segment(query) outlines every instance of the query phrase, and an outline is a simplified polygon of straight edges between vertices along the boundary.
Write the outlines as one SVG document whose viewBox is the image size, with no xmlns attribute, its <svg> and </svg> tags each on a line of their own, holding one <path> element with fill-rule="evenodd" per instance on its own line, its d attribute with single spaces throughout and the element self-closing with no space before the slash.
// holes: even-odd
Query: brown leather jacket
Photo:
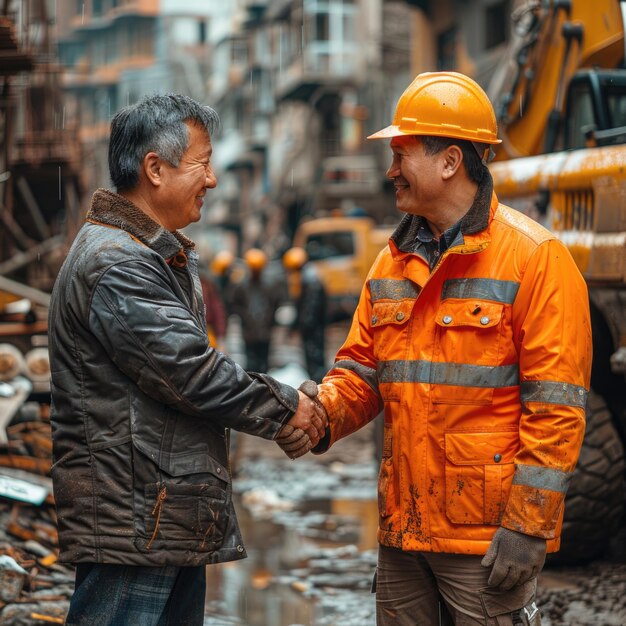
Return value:
<svg viewBox="0 0 626 626">
<path fill-rule="evenodd" d="M 208 344 L 194 244 L 180 233 L 167 232 L 121 196 L 102 189 L 94 194 L 91 210 L 68 255 L 53 290 L 49 319 L 50 339 L 54 462 L 53 475 L 62 562 L 100 562 L 139 565 L 168 565 L 191 566 L 237 559 L 246 556 L 233 507 L 228 455 L 227 427 L 272 440 L 298 407 L 297 391 L 264 375 L 249 376 L 242 368 Z"/>
</svg>

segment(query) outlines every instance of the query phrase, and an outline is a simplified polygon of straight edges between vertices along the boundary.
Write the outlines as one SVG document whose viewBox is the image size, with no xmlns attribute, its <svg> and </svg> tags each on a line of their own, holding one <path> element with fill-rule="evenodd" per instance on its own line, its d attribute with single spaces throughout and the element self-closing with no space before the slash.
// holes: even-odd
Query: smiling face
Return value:
<svg viewBox="0 0 626 626">
<path fill-rule="evenodd" d="M 202 207 L 207 189 L 216 188 L 217 180 L 210 164 L 210 159 L 212 152 L 212 146 L 210 137 L 204 128 L 194 124 L 186 124 L 189 132 L 189 143 L 187 149 L 184 153 L 177 168 L 162 160 L 159 164 L 161 186 L 159 194 L 159 222 L 170 231 L 180 229 L 200 220 Z"/>
<path fill-rule="evenodd" d="M 441 173 L 442 159 L 437 155 L 426 155 L 422 141 L 418 136 L 399 136 L 392 139 L 390 145 L 393 155 L 392 162 L 386 173 L 387 177 L 393 180 L 396 191 L 396 205 L 398 209 L 404 212 L 428 217 L 430 211 L 436 209 L 441 199 L 442 187 L 442 180 Z"/>
</svg>

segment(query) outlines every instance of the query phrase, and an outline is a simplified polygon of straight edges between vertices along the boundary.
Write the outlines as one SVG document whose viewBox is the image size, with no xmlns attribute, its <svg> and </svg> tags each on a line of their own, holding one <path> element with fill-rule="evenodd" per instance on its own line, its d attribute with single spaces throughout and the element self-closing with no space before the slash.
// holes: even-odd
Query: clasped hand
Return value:
<svg viewBox="0 0 626 626">
<path fill-rule="evenodd" d="M 328 423 L 328 419 L 325 409 L 317 399 L 317 384 L 308 379 L 298 387 L 299 401 L 297 410 L 289 421 L 279 432 L 275 440 L 288 457 L 295 459 L 303 455 L 316 446 L 324 435 Z"/>
</svg>

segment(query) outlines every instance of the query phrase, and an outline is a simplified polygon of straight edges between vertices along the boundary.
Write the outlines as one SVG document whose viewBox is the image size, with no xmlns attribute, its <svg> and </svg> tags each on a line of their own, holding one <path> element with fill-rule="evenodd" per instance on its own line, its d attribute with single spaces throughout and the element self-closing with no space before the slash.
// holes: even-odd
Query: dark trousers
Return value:
<svg viewBox="0 0 626 626">
<path fill-rule="evenodd" d="M 507 591 L 489 588 L 487 582 L 491 569 L 481 565 L 482 555 L 405 551 L 380 545 L 375 585 L 377 609 L 376 626 L 541 626 L 540 613 L 535 601 L 536 578 Z"/>
<path fill-rule="evenodd" d="M 75 590 L 70 602 L 70 608 L 65 622 L 67 626 L 203 626 L 206 585 L 205 566 L 191 567 L 147 567 L 88 563 L 77 565 Z"/>
</svg>

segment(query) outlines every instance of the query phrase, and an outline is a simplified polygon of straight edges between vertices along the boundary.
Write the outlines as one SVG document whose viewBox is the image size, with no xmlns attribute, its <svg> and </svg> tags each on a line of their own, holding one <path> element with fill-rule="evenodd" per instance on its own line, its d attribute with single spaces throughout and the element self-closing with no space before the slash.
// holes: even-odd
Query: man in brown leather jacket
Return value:
<svg viewBox="0 0 626 626">
<path fill-rule="evenodd" d="M 50 337 L 54 463 L 52 474 L 58 515 L 60 560 L 76 564 L 76 587 L 66 624 L 203 624 L 206 564 L 246 557 L 234 510 L 228 456 L 228 429 L 232 428 L 268 439 L 278 439 L 289 456 L 299 456 L 318 442 L 325 428 L 315 403 L 306 395 L 263 374 L 249 374 L 209 344 L 194 244 L 178 230 L 199 219 L 205 193 L 218 184 L 211 166 L 211 136 L 219 123 L 215 112 L 185 96 L 169 95 L 148 98 L 117 113 L 112 122 L 109 152 L 110 175 L 116 191 L 96 190 L 87 217 L 59 274 L 52 296 L 49 321 Z"/>
</svg>

